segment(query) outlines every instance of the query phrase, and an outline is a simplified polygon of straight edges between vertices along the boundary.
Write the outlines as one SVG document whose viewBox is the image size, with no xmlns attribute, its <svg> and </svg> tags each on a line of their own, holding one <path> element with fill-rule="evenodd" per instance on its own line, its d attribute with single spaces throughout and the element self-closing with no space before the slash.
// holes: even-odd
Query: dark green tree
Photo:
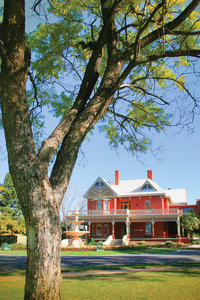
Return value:
<svg viewBox="0 0 200 300">
<path fill-rule="evenodd" d="M 195 212 L 190 212 L 188 213 L 184 213 L 181 217 L 181 224 L 182 226 L 186 231 L 189 237 L 191 237 L 191 233 L 194 231 L 199 229 L 200 225 L 200 220 L 198 216 Z"/>
<path fill-rule="evenodd" d="M 8 154 L 9 168 L 25 219 L 27 234 L 27 262 L 25 299 L 60 299 L 60 286 L 61 282 L 60 265 L 60 205 L 67 188 L 83 140 L 100 119 L 104 122 L 101 128 L 108 136 L 115 147 L 122 144 L 133 153 L 147 150 L 149 143 L 149 129 L 160 131 L 170 124 L 168 112 L 164 107 L 169 107 L 170 100 L 163 97 L 163 90 L 171 89 L 172 92 L 177 86 L 180 90 L 178 101 L 184 93 L 192 99 L 192 103 L 185 100 L 179 104 L 179 111 L 185 112 L 184 105 L 194 113 L 198 105 L 197 100 L 187 87 L 188 74 L 193 74 L 200 55 L 199 38 L 199 0 L 191 0 L 185 8 L 183 0 L 153 0 L 148 1 L 136 0 L 92 0 L 88 1 L 72 0 L 43 0 L 33 1 L 35 13 L 43 12 L 45 22 L 29 38 L 25 36 L 25 0 L 4 0 L 3 22 L 0 27 L 0 55 L 1 59 L 0 92 L 2 118 Z M 50 136 L 44 140 L 42 144 L 37 144 L 38 125 L 42 121 L 38 117 L 38 110 L 44 104 L 60 118 L 60 122 Z M 55 156 L 51 174 L 47 170 L 54 154 Z M 33 89 L 27 91 L 27 81 L 29 77 Z M 47 12 L 41 8 L 42 3 L 47 6 Z M 61 93 L 57 92 L 57 86 L 61 86 Z M 33 52 L 31 64 L 30 47 Z M 183 116 L 187 118 L 187 114 L 180 114 Z"/>
</svg>

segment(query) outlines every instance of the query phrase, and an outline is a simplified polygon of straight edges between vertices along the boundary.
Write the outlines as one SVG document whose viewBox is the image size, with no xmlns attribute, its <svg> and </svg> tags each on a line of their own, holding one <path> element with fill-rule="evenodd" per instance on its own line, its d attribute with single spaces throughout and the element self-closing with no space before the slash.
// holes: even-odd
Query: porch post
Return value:
<svg viewBox="0 0 200 300">
<path fill-rule="evenodd" d="M 129 238 L 130 236 L 130 229 L 129 222 L 129 218 L 127 218 L 126 223 L 126 234 Z"/>
<path fill-rule="evenodd" d="M 115 238 L 114 226 L 115 222 L 113 220 L 112 222 L 112 236 Z"/>
<path fill-rule="evenodd" d="M 89 236 L 91 236 L 91 231 L 90 233 L 91 227 L 91 223 L 92 222 L 88 221 L 88 225 L 89 229 L 88 227 L 89 231 L 88 229 L 89 233 Z"/>
<path fill-rule="evenodd" d="M 152 237 L 155 237 L 154 227 L 155 221 L 153 219 L 152 224 Z"/>
<path fill-rule="evenodd" d="M 180 219 L 178 216 L 176 223 L 177 221 L 177 237 L 180 237 Z"/>
</svg>

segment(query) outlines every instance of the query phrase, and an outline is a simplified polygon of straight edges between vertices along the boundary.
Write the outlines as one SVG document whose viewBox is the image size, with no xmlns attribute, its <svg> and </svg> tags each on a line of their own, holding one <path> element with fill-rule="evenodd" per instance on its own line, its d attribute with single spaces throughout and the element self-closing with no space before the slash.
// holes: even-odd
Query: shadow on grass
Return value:
<svg viewBox="0 0 200 300">
<path fill-rule="evenodd" d="M 72 277 L 67 275 L 63 276 L 63 280 L 74 281 L 81 281 L 94 280 L 96 281 L 104 279 L 109 279 L 109 282 L 114 281 L 117 279 L 122 278 L 120 279 L 124 278 L 127 280 L 136 280 L 138 281 L 143 280 L 149 281 L 147 282 L 154 281 L 163 281 L 162 276 L 159 276 L 164 274 L 167 275 L 173 275 L 182 276 L 184 275 L 192 277 L 199 277 L 200 275 L 200 269 L 182 268 L 184 269 L 170 269 L 162 270 L 158 268 L 157 270 L 150 270 L 152 269 L 137 271 L 139 270 L 128 271 L 128 272 L 125 270 L 119 273 L 113 274 L 114 273 L 108 274 L 87 274 L 80 276 L 77 273 L 77 276 Z M 159 275 L 155 278 L 147 275 L 149 272 Z M 144 274 L 145 272 L 147 277 L 145 280 Z M 138 274 L 141 273 L 141 276 Z"/>
<path fill-rule="evenodd" d="M 14 270 L 10 271 L 0 271 L 0 276 L 7 276 L 20 275 L 24 275 L 25 276 L 26 275 L 26 271 L 22 270 Z"/>
</svg>

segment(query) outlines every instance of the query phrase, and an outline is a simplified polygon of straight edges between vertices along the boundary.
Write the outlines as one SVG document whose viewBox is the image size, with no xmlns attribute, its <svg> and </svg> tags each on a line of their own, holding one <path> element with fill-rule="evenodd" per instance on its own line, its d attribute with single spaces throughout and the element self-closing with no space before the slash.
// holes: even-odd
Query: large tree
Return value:
<svg viewBox="0 0 200 300">
<path fill-rule="evenodd" d="M 25 34 L 25 17 L 24 0 L 5 0 L 3 19 L 0 29 L 0 55 L 1 59 L 0 92 L 2 116 L 8 154 L 9 168 L 25 218 L 27 233 L 27 261 L 25 299 L 60 299 L 60 225 L 59 208 L 68 185 L 77 157 L 80 146 L 88 133 L 99 120 L 103 120 L 102 130 L 106 131 L 107 135 L 114 146 L 122 144 L 133 152 L 146 150 L 149 142 L 145 128 L 153 128 L 158 131 L 163 130 L 170 124 L 169 116 L 164 109 L 164 105 L 169 106 L 169 101 L 164 98 L 161 90 L 178 86 L 180 90 L 180 96 L 184 91 L 192 100 L 193 109 L 198 104 L 193 94 L 189 90 L 183 75 L 187 66 L 187 74 L 195 71 L 195 65 L 200 55 L 199 44 L 199 0 L 190 1 L 185 8 L 182 0 L 145 1 L 139 0 L 98 0 L 86 1 L 62 0 L 34 1 L 34 9 L 37 14 L 42 14 L 47 23 L 41 25 L 36 32 L 26 39 Z M 57 115 L 61 117 L 61 121 L 49 137 L 39 146 L 37 136 L 33 131 L 39 123 L 38 108 L 45 104 L 54 108 Z M 26 85 L 28 76 L 33 86 L 32 91 L 27 91 Z M 55 155 L 52 170 L 48 177 L 48 166 Z M 30 47 L 34 53 L 30 69 Z M 48 12 L 43 11 L 42 4 L 48 6 Z M 58 85 L 63 89 L 56 93 Z"/>
</svg>

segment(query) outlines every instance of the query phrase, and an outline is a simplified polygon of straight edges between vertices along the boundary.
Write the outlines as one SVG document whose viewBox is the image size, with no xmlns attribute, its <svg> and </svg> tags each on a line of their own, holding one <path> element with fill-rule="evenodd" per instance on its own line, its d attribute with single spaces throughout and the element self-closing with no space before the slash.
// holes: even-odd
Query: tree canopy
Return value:
<svg viewBox="0 0 200 300">
<path fill-rule="evenodd" d="M 0 184 L 0 233 L 9 234 L 14 234 L 18 233 L 22 234 L 26 233 L 24 218 L 20 207 L 16 191 L 12 181 L 12 179 L 9 173 L 8 173 L 5 178 L 3 184 Z"/>
<path fill-rule="evenodd" d="M 198 101 L 197 94 L 190 92 L 188 79 L 191 74 L 198 73 L 197 67 L 199 54 L 199 18 L 198 1 L 192 1 L 189 6 L 185 8 L 185 1 L 125 1 L 78 1 L 74 7 L 74 1 L 49 1 L 48 9 L 43 11 L 44 7 L 36 6 L 35 9 L 44 14 L 45 20 L 26 40 L 34 55 L 34 60 L 29 73 L 33 88 L 28 92 L 30 108 L 33 119 L 38 113 L 38 108 L 46 104 L 54 115 L 63 119 L 69 114 L 74 106 L 78 105 L 79 114 L 82 110 L 90 107 L 100 90 L 107 90 L 105 98 L 111 95 L 112 99 L 104 112 L 96 118 L 101 119 L 100 130 L 105 132 L 112 146 L 117 147 L 121 144 L 133 153 L 140 151 L 146 151 L 151 143 L 149 129 L 154 129 L 159 132 L 172 124 L 187 123 L 192 120 L 192 112 L 197 111 Z M 108 89 L 101 84 L 109 73 L 107 80 L 112 86 Z M 34 122 L 36 126 L 43 123 L 43 118 Z M 184 94 L 190 98 L 190 102 L 185 103 Z M 175 98 L 176 89 L 179 96 Z M 117 77 L 112 79 L 112 75 Z"/>
<path fill-rule="evenodd" d="M 192 232 L 199 229 L 200 225 L 200 220 L 197 214 L 193 212 L 188 212 L 190 213 L 184 213 L 181 217 L 181 224 L 184 229 L 185 229 L 189 236 Z"/>
</svg>

